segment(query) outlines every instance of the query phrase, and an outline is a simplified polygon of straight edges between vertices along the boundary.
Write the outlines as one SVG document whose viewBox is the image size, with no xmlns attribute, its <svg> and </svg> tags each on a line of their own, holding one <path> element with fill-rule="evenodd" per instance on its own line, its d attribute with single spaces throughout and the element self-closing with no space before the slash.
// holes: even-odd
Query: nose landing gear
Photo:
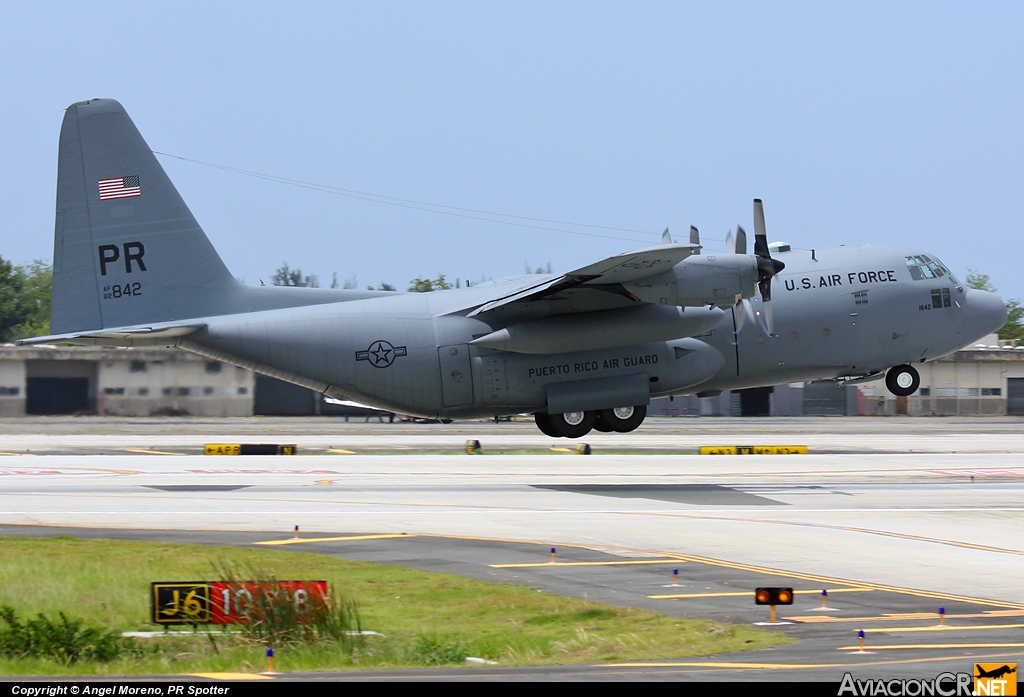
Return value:
<svg viewBox="0 0 1024 697">
<path fill-rule="evenodd" d="M 886 375 L 885 382 L 888 389 L 893 395 L 903 397 L 908 396 L 916 392 L 920 384 L 920 376 L 917 370 L 913 366 L 907 365 L 901 365 L 890 368 Z"/>
</svg>

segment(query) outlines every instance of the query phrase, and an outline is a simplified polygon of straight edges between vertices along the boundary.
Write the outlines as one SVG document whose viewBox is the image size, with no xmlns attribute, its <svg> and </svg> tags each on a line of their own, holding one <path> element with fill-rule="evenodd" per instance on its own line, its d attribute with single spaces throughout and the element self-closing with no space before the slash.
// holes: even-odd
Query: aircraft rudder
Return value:
<svg viewBox="0 0 1024 697">
<path fill-rule="evenodd" d="M 215 313 L 226 295 L 220 291 L 237 284 L 122 105 L 114 99 L 96 99 L 73 103 L 66 111 L 60 135 L 55 231 L 53 300 L 50 331 L 57 333 L 182 319 Z"/>
</svg>

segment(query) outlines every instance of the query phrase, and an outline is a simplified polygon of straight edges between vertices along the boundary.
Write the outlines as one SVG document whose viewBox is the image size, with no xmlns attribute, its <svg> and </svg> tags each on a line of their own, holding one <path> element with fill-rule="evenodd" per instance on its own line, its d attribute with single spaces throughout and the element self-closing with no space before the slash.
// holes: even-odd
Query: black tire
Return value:
<svg viewBox="0 0 1024 697">
<path fill-rule="evenodd" d="M 614 430 L 611 426 L 606 423 L 602 417 L 602 412 L 595 412 L 595 422 L 593 428 L 596 431 L 606 433 L 613 432 Z"/>
<path fill-rule="evenodd" d="M 587 411 L 585 412 L 571 412 L 563 414 L 552 414 L 548 415 L 552 429 L 561 436 L 569 438 L 579 438 L 584 436 L 592 430 L 596 417 L 594 411 Z"/>
<path fill-rule="evenodd" d="M 624 433 L 632 431 L 639 427 L 646 417 L 646 406 L 636 406 L 602 410 L 600 413 L 600 417 L 604 424 L 607 424 L 614 432 Z"/>
<path fill-rule="evenodd" d="M 546 435 L 553 438 L 561 437 L 553 428 L 550 419 L 550 418 L 547 414 L 539 413 L 539 412 L 534 415 L 536 424 L 540 431 Z"/>
<path fill-rule="evenodd" d="M 894 396 L 908 396 L 916 392 L 920 385 L 920 376 L 917 370 L 913 367 L 909 365 L 901 365 L 890 368 L 886 375 L 885 381 L 888 389 Z"/>
</svg>

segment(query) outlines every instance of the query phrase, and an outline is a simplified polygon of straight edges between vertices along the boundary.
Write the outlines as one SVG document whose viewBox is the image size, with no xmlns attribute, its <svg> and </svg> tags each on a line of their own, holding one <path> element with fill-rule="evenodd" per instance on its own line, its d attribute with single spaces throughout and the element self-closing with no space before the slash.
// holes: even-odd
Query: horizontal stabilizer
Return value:
<svg viewBox="0 0 1024 697">
<path fill-rule="evenodd" d="M 119 327 L 90 331 L 75 332 L 22 339 L 15 342 L 18 346 L 29 345 L 67 343 L 93 345 L 115 345 L 119 346 L 138 345 L 163 345 L 176 342 L 178 338 L 189 335 L 205 328 L 206 324 L 195 324 L 164 323 L 147 326 L 139 326 Z"/>
</svg>

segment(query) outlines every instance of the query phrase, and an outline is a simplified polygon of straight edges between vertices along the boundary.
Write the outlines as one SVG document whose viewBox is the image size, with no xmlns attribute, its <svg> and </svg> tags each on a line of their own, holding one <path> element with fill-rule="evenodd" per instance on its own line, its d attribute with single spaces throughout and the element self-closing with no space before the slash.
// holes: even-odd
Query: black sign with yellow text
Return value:
<svg viewBox="0 0 1024 697">
<path fill-rule="evenodd" d="M 209 582 L 152 582 L 151 587 L 151 621 L 156 624 L 164 625 L 179 624 L 205 624 L 211 622 L 211 586 Z"/>
</svg>

